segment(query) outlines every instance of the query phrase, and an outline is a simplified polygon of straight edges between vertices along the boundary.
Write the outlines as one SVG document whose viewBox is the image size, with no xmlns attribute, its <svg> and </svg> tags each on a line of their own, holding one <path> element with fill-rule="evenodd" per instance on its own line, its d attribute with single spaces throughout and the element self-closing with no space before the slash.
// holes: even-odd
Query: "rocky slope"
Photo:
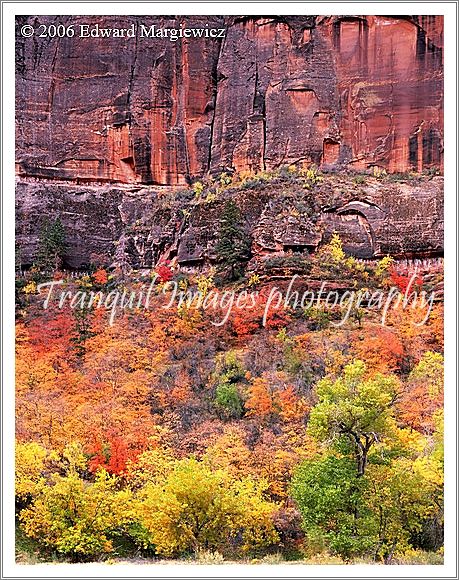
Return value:
<svg viewBox="0 0 459 580">
<path fill-rule="evenodd" d="M 252 240 L 252 253 L 256 257 L 294 252 L 313 251 L 335 231 L 339 233 L 348 252 L 358 257 L 368 259 L 389 253 L 395 256 L 440 256 L 443 249 L 443 177 L 437 177 L 412 180 L 396 180 L 388 176 L 382 179 L 366 176 L 361 181 L 346 175 L 330 174 L 310 190 L 305 190 L 296 178 L 275 178 L 251 187 L 229 186 L 208 202 L 205 194 L 199 201 L 194 198 L 192 190 L 148 186 L 70 185 L 65 182 L 17 182 L 17 239 L 21 263 L 26 266 L 31 264 L 36 254 L 42 216 L 59 217 L 65 224 L 70 245 L 66 257 L 66 267 L 84 268 L 91 260 L 91 254 L 104 254 L 109 262 L 125 264 L 134 268 L 149 268 L 163 259 L 176 259 L 182 268 L 207 266 L 215 257 L 215 247 L 222 209 L 227 199 L 235 199 L 244 217 L 245 230 Z"/>
</svg>

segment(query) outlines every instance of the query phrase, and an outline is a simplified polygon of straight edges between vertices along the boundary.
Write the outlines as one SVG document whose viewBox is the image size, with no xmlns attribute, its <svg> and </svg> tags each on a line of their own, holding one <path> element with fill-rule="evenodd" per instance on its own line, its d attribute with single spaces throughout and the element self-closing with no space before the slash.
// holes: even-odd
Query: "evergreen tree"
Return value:
<svg viewBox="0 0 459 580">
<path fill-rule="evenodd" d="M 60 219 L 57 218 L 53 221 L 46 220 L 42 228 L 39 241 L 39 248 L 37 264 L 41 270 L 48 271 L 57 271 L 62 264 L 64 254 L 67 248 L 65 229 Z"/>
<path fill-rule="evenodd" d="M 242 267 L 242 263 L 246 261 L 250 258 L 250 240 L 243 228 L 240 210 L 232 199 L 226 202 L 221 216 L 220 225 L 219 237 L 216 249 L 221 272 L 229 272 L 230 280 L 235 280 L 241 275 Z"/>
</svg>

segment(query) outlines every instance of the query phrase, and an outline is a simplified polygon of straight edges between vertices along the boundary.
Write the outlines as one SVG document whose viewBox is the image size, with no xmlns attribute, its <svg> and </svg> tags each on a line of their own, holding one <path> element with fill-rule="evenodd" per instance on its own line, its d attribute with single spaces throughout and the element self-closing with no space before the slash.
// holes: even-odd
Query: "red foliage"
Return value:
<svg viewBox="0 0 459 580">
<path fill-rule="evenodd" d="M 405 293 L 407 289 L 413 290 L 417 287 L 422 286 L 422 277 L 418 275 L 413 278 L 413 274 L 402 274 L 398 272 L 395 268 L 391 268 L 390 273 L 391 282 L 401 291 L 399 292 Z"/>
<path fill-rule="evenodd" d="M 257 297 L 255 305 L 251 308 L 235 308 L 231 320 L 231 325 L 233 333 L 240 337 L 247 336 L 264 327 L 268 329 L 278 329 L 284 327 L 289 322 L 289 312 L 285 309 L 283 303 L 277 307 L 276 301 L 270 300 L 268 289 L 259 293 Z"/>
<path fill-rule="evenodd" d="M 43 356 L 53 357 L 57 360 L 63 359 L 68 362 L 72 352 L 72 341 L 75 336 L 74 325 L 74 319 L 69 308 L 58 309 L 51 307 L 47 309 L 39 309 L 33 313 L 35 316 L 27 321 L 28 336 L 32 347 L 39 358 Z"/>
<path fill-rule="evenodd" d="M 170 264 L 169 260 L 164 262 L 158 265 L 155 271 L 158 275 L 160 279 L 161 282 L 166 282 L 170 281 L 173 277 L 173 272 L 169 265 Z"/>
<path fill-rule="evenodd" d="M 119 474 L 124 471 L 129 460 L 133 460 L 138 456 L 139 451 L 129 448 L 122 436 L 112 435 L 105 444 L 99 440 L 88 449 L 89 454 L 92 455 L 88 465 L 90 471 L 94 473 L 100 468 L 106 469 L 110 473 L 115 474 Z"/>
<path fill-rule="evenodd" d="M 259 315 L 252 310 L 238 310 L 234 315 L 231 321 L 232 330 L 238 337 L 242 337 L 250 335 L 261 328 L 261 319 Z"/>
</svg>

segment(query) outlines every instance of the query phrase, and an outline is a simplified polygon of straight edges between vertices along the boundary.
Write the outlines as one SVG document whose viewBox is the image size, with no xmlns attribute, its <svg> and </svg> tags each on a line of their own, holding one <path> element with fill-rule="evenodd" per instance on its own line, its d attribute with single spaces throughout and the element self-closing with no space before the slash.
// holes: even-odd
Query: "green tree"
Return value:
<svg viewBox="0 0 459 580">
<path fill-rule="evenodd" d="M 364 475 L 367 464 L 369 451 L 374 444 L 381 441 L 384 437 L 393 433 L 395 427 L 394 406 L 399 390 L 399 381 L 394 375 L 387 376 L 380 374 L 368 377 L 365 362 L 357 360 L 345 367 L 343 376 L 335 380 L 325 378 L 318 382 L 316 391 L 319 400 L 311 412 L 308 429 L 311 434 L 319 440 L 339 445 L 344 437 L 353 448 L 358 476 Z"/>
<path fill-rule="evenodd" d="M 308 544 L 320 550 L 327 548 L 347 559 L 370 552 L 375 542 L 373 531 L 373 515 L 365 505 L 364 496 L 367 486 L 367 481 L 356 474 L 352 459 L 327 456 L 322 458 L 309 460 L 302 463 L 296 471 L 292 480 L 292 494 L 302 516 L 302 525 L 307 535 Z"/>
<path fill-rule="evenodd" d="M 224 417 L 231 418 L 240 418 L 243 413 L 243 408 L 242 401 L 237 388 L 236 385 L 225 382 L 218 385 L 216 389 L 215 404 L 218 410 L 221 412 Z"/>
<path fill-rule="evenodd" d="M 409 548 L 413 535 L 420 533 L 427 518 L 436 512 L 433 500 L 435 487 L 415 469 L 411 460 L 399 458 L 387 465 L 382 464 L 376 465 L 370 464 L 367 473 L 367 495 L 365 499 L 368 508 L 374 515 L 376 543 L 374 549 L 374 560 L 382 560 L 386 563 L 390 563 L 396 550 L 403 550 Z"/>
<path fill-rule="evenodd" d="M 223 209 L 220 221 L 220 227 L 218 241 L 216 246 L 216 250 L 220 269 L 223 273 L 229 271 L 230 279 L 235 281 L 241 274 L 242 264 L 250 258 L 250 240 L 244 230 L 240 211 L 234 201 L 228 200 Z"/>
<path fill-rule="evenodd" d="M 410 548 L 414 535 L 421 532 L 426 521 L 438 511 L 435 501 L 436 493 L 435 485 L 418 470 L 410 459 L 400 458 L 384 463 L 370 463 L 364 477 L 356 473 L 353 461 L 348 457 L 325 456 L 302 463 L 296 471 L 292 480 L 292 493 L 302 516 L 302 524 L 307 536 L 308 544 L 320 550 L 327 549 L 348 560 L 357 556 L 372 556 L 374 560 L 390 563 L 394 554 Z"/>
<path fill-rule="evenodd" d="M 212 383 L 216 386 L 214 402 L 216 409 L 226 418 L 240 418 L 244 411 L 242 399 L 238 390 L 237 383 L 245 381 L 245 370 L 235 351 L 229 351 L 219 355 L 216 359 L 216 365 L 215 370 L 211 378 Z"/>
<path fill-rule="evenodd" d="M 77 356 L 82 357 L 86 354 L 86 343 L 88 339 L 92 338 L 95 334 L 92 329 L 93 310 L 84 304 L 82 308 L 75 308 L 72 313 L 74 322 L 74 335 L 70 340 L 74 347 Z"/>
<path fill-rule="evenodd" d="M 42 227 L 39 239 L 39 246 L 37 264 L 41 270 L 48 271 L 53 271 L 57 270 L 61 267 L 64 255 L 67 248 L 65 228 L 60 219 L 57 217 L 54 221 L 46 220 Z"/>
</svg>

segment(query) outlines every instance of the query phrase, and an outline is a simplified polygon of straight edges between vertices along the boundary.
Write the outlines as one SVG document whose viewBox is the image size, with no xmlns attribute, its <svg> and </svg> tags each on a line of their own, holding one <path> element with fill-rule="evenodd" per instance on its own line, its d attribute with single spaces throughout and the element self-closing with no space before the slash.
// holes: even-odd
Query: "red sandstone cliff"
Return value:
<svg viewBox="0 0 459 580">
<path fill-rule="evenodd" d="M 298 163 L 364 169 L 377 165 L 391 172 L 442 167 L 443 97 L 442 16 L 405 17 L 362 16 L 330 17 L 112 17 L 58 17 L 63 24 L 98 23 L 102 27 L 126 27 L 134 22 L 161 27 L 226 27 L 226 39 L 183 39 L 176 42 L 158 38 L 22 38 L 18 32 L 16 48 L 17 86 L 17 166 L 19 175 L 83 181 L 105 181 L 152 184 L 179 184 L 211 171 L 272 169 L 284 164 Z M 18 25 L 55 22 L 57 17 L 18 17 Z"/>
</svg>

